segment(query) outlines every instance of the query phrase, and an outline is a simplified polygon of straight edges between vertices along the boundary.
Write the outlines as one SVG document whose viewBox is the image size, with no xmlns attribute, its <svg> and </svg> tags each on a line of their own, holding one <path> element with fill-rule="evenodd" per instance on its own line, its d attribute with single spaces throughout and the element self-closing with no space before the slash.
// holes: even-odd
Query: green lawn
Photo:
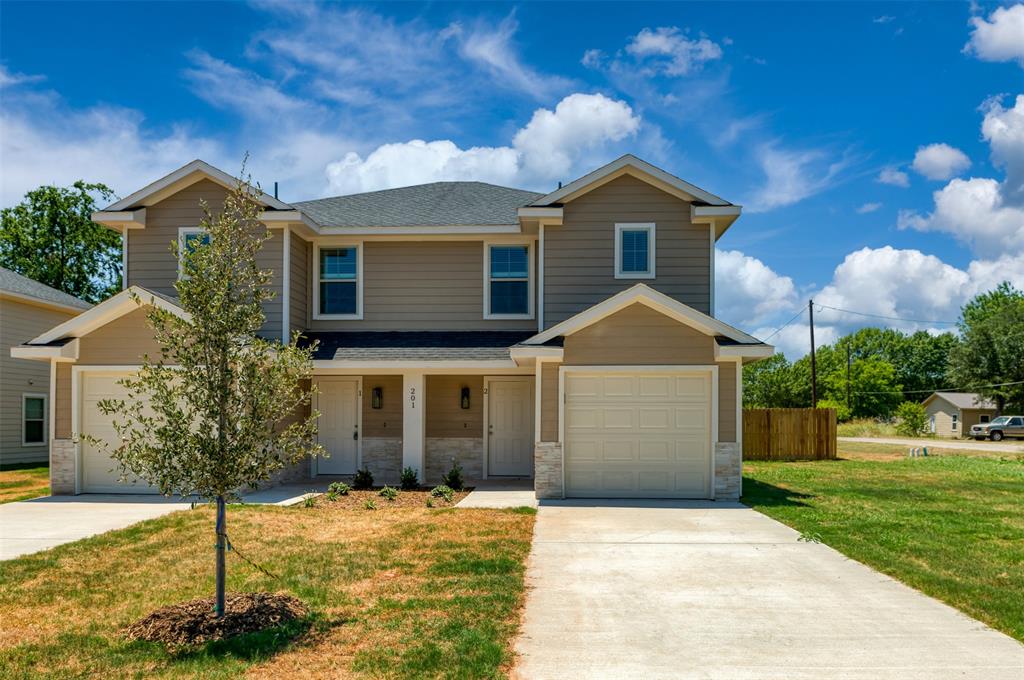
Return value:
<svg viewBox="0 0 1024 680">
<path fill-rule="evenodd" d="M 119 677 L 375 677 L 500 678 L 510 669 L 524 591 L 524 562 L 529 550 L 534 518 L 532 510 L 484 510 L 425 507 L 425 494 L 419 507 L 401 507 L 380 498 L 375 511 L 364 508 L 365 502 L 320 502 L 314 508 L 230 507 L 227 530 L 237 548 L 278 577 L 270 578 L 229 553 L 229 591 L 285 591 L 305 601 L 313 613 L 309 620 L 285 628 L 212 644 L 200 650 L 172 656 L 154 643 L 126 643 L 121 631 L 128 624 L 160 606 L 213 594 L 213 513 L 208 507 L 182 512 L 1 564 L 0 572 L 0 676 L 68 678 Z"/>
<path fill-rule="evenodd" d="M 870 459 L 800 462 L 744 462 L 744 503 L 795 529 L 956 608 L 1024 642 L 1024 459 L 1009 456 L 1003 459 L 959 456 L 937 456 L 928 458 L 885 460 Z"/>
<path fill-rule="evenodd" d="M 7 503 L 49 495 L 49 470 L 47 465 L 35 463 L 26 465 L 13 465 L 0 470 L 0 503 Z"/>
</svg>

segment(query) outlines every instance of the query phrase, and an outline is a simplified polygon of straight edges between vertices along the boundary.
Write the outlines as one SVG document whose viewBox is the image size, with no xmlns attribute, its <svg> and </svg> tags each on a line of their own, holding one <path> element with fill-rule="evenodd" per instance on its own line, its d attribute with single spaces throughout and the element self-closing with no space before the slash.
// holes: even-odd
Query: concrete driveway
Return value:
<svg viewBox="0 0 1024 680">
<path fill-rule="evenodd" d="M 613 501 L 583 502 L 542 502 L 528 568 L 528 595 L 522 631 L 517 643 L 517 678 L 688 678 L 741 679 L 799 678 L 884 679 L 965 678 L 1021 680 L 1024 676 L 1024 645 L 821 544 L 799 542 L 797 532 L 742 505 L 733 503 Z"/>
<path fill-rule="evenodd" d="M 191 507 L 191 503 L 152 495 L 87 494 L 78 496 L 52 496 L 0 505 L 0 560 L 6 560 L 84 538 Z"/>
</svg>

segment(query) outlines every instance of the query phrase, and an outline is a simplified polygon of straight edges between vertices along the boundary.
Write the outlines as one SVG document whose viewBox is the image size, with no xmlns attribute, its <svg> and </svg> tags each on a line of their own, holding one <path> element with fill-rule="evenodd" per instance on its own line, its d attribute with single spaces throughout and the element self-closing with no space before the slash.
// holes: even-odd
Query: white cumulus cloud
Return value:
<svg viewBox="0 0 1024 680">
<path fill-rule="evenodd" d="M 627 103 L 598 94 L 575 93 L 566 97 L 552 110 L 542 108 L 535 111 L 530 121 L 514 135 L 511 146 L 462 148 L 450 140 L 417 140 L 382 145 L 363 157 L 355 152 L 349 152 L 340 160 L 327 165 L 327 175 L 332 191 L 351 193 L 433 181 L 470 179 L 525 186 L 546 186 L 556 178 L 570 179 L 573 172 L 604 160 L 610 146 L 636 134 L 642 122 Z"/>
<path fill-rule="evenodd" d="M 919 147 L 915 155 L 912 166 L 914 170 L 928 179 L 937 180 L 946 180 L 961 173 L 969 167 L 971 163 L 968 157 L 961 150 L 944 143 L 937 143 Z"/>
<path fill-rule="evenodd" d="M 973 54 L 982 60 L 995 62 L 1016 61 L 1024 67 L 1024 4 L 1016 4 L 1008 7 L 998 7 L 989 16 L 987 20 L 980 16 L 971 17 L 970 22 L 973 27 L 969 41 L 965 47 L 965 51 Z"/>
<path fill-rule="evenodd" d="M 683 76 L 691 73 L 710 61 L 722 59 L 722 47 L 701 33 L 696 39 L 691 39 L 677 27 L 672 27 L 644 28 L 630 40 L 626 47 L 626 52 L 641 61 L 647 61 L 650 67 L 669 76 Z"/>
<path fill-rule="evenodd" d="M 735 250 L 716 250 L 715 273 L 716 286 L 715 315 L 743 328 L 748 328 L 762 324 L 783 312 L 790 310 L 797 304 L 795 284 L 790 277 L 778 274 L 760 260 Z"/>
<path fill-rule="evenodd" d="M 909 177 L 907 173 L 893 167 L 886 167 L 881 170 L 876 180 L 877 182 L 898 187 L 905 188 L 909 187 Z"/>
</svg>

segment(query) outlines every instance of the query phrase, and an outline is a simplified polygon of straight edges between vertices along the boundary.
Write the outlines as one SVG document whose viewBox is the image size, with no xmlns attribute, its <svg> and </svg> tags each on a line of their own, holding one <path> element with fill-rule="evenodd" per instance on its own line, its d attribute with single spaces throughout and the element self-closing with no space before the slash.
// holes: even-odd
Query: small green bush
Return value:
<svg viewBox="0 0 1024 680">
<path fill-rule="evenodd" d="M 895 415 L 897 420 L 896 429 L 898 434 L 909 437 L 915 437 L 925 433 L 928 421 L 928 417 L 925 408 L 921 403 L 907 401 L 900 404 L 895 411 Z"/>
<path fill-rule="evenodd" d="M 431 490 L 430 495 L 434 498 L 443 498 L 446 502 L 451 503 L 453 499 L 454 495 L 453 489 L 446 485 L 439 485 Z"/>
<path fill-rule="evenodd" d="M 398 489 L 385 485 L 378 493 L 379 496 L 384 498 L 390 501 L 394 501 L 397 497 L 399 493 Z"/>
<path fill-rule="evenodd" d="M 326 499 L 331 502 L 334 502 L 338 500 L 339 496 L 336 492 L 332 491 L 328 491 L 326 495 Z"/>
<path fill-rule="evenodd" d="M 406 491 L 419 489 L 418 471 L 411 467 L 405 467 L 401 473 L 400 484 L 401 489 Z"/>
<path fill-rule="evenodd" d="M 374 510 L 378 509 L 373 499 L 367 499 L 364 505 L 365 509 L 370 510 Z"/>
<path fill-rule="evenodd" d="M 448 487 L 453 490 L 462 490 L 464 487 L 464 480 L 461 466 L 456 461 L 450 470 L 442 478 L 442 485 Z"/>
<path fill-rule="evenodd" d="M 365 467 L 356 472 L 353 481 L 353 488 L 363 490 L 372 488 L 374 479 L 372 473 Z"/>
<path fill-rule="evenodd" d="M 348 484 L 342 481 L 337 481 L 331 483 L 328 487 L 328 492 L 336 495 L 337 496 L 347 496 L 351 488 Z"/>
<path fill-rule="evenodd" d="M 316 503 L 316 496 L 311 491 L 310 494 L 305 496 L 303 503 L 305 508 L 311 508 L 315 507 Z"/>
<path fill-rule="evenodd" d="M 427 497 L 426 502 L 426 507 L 430 508 L 434 508 L 434 503 L 432 498 L 431 497 Z"/>
</svg>

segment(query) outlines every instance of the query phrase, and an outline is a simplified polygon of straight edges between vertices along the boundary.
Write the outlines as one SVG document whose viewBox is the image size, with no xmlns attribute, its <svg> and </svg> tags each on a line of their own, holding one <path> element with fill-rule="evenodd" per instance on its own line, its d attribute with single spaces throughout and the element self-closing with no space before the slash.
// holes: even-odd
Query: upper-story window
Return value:
<svg viewBox="0 0 1024 680">
<path fill-rule="evenodd" d="M 314 317 L 320 319 L 358 319 L 362 317 L 361 284 L 360 276 L 361 268 L 360 250 L 358 246 L 317 246 L 316 251 L 316 284 L 314 288 Z"/>
<path fill-rule="evenodd" d="M 484 317 L 491 319 L 533 318 L 533 279 L 532 246 L 528 243 L 485 243 L 485 266 Z"/>
<path fill-rule="evenodd" d="M 179 231 L 178 251 L 179 255 L 178 270 L 178 277 L 182 279 L 182 259 L 185 253 L 191 250 L 198 244 L 209 244 L 210 240 L 210 234 L 203 229 L 198 227 L 181 227 Z"/>
<path fill-rule="evenodd" d="M 648 279 L 655 278 L 655 266 L 656 258 L 655 254 L 656 236 L 654 223 L 617 223 L 615 227 L 615 278 L 622 279 Z"/>
</svg>

